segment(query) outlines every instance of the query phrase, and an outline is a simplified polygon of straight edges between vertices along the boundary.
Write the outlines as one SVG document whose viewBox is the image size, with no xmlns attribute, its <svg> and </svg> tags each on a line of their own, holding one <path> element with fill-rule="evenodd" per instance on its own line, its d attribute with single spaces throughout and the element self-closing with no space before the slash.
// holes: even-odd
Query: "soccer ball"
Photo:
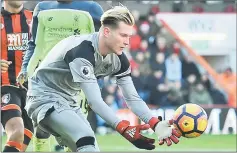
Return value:
<svg viewBox="0 0 237 153">
<path fill-rule="evenodd" d="M 181 105 L 175 112 L 173 119 L 174 119 L 174 124 L 173 124 L 178 133 L 182 134 L 183 137 L 190 138 L 194 138 L 200 136 L 205 130 L 208 124 L 207 115 L 204 109 L 198 105 L 197 104 L 193 104 L 189 103 L 187 104 Z"/>
</svg>

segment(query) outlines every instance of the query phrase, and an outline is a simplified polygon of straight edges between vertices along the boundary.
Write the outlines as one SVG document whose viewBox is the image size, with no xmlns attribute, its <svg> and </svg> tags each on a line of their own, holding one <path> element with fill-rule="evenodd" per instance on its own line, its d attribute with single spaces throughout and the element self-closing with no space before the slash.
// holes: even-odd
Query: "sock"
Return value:
<svg viewBox="0 0 237 153">
<path fill-rule="evenodd" d="M 25 128 L 24 131 L 24 142 L 22 142 L 26 145 L 30 145 L 29 144 L 32 138 L 33 134 L 31 131 Z"/>
<path fill-rule="evenodd" d="M 22 147 L 22 146 L 19 142 L 9 141 L 8 141 L 5 146 L 3 152 L 20 152 Z"/>
</svg>

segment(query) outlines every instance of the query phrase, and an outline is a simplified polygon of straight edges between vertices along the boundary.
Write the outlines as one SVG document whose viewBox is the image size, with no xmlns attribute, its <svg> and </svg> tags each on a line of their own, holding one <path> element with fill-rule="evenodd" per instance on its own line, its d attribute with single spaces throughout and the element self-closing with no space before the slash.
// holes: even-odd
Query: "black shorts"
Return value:
<svg viewBox="0 0 237 153">
<path fill-rule="evenodd" d="M 24 109 L 26 101 L 26 93 L 27 93 L 26 89 L 17 87 L 15 86 L 2 86 L 1 89 L 1 122 L 4 128 L 8 120 L 14 117 L 22 117 L 22 118 L 24 122 L 24 127 L 32 132 L 33 132 L 33 125 L 31 120 L 27 114 L 26 110 Z"/>
</svg>

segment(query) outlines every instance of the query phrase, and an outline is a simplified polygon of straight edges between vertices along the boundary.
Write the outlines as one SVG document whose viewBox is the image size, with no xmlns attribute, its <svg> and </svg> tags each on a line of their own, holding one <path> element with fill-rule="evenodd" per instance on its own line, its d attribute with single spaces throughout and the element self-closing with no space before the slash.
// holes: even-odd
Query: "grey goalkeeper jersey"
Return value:
<svg viewBox="0 0 237 153">
<path fill-rule="evenodd" d="M 106 121 L 114 127 L 115 127 L 120 120 L 102 99 L 99 86 L 96 80 L 100 77 L 104 77 L 110 75 L 115 76 L 118 84 L 130 109 L 141 119 L 146 123 L 154 116 L 145 103 L 139 96 L 137 93 L 130 76 L 130 65 L 128 60 L 124 53 L 120 55 L 117 55 L 113 53 L 103 57 L 98 50 L 98 39 L 99 33 L 94 33 L 92 34 L 76 36 L 78 35 L 71 36 L 61 41 L 54 47 L 52 49 L 45 58 L 29 80 L 29 85 L 28 96 L 37 96 L 42 95 L 46 92 L 51 93 L 56 93 L 71 102 L 77 103 L 76 102 L 78 91 L 82 89 L 84 92 L 91 108 Z M 41 105 L 40 103 L 36 105 L 27 104 L 27 107 L 35 107 L 34 110 Z"/>
</svg>

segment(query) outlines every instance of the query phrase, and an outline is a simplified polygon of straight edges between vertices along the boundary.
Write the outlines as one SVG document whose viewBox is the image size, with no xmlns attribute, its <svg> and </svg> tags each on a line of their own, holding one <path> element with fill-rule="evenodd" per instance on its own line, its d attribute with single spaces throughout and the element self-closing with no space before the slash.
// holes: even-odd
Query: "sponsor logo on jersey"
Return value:
<svg viewBox="0 0 237 153">
<path fill-rule="evenodd" d="M 52 21 L 53 19 L 53 17 L 48 17 L 48 21 Z"/>
<path fill-rule="evenodd" d="M 29 48 L 28 44 L 29 38 L 28 33 L 13 33 L 11 34 L 7 34 L 8 46 L 8 50 L 27 50 Z"/>
</svg>

